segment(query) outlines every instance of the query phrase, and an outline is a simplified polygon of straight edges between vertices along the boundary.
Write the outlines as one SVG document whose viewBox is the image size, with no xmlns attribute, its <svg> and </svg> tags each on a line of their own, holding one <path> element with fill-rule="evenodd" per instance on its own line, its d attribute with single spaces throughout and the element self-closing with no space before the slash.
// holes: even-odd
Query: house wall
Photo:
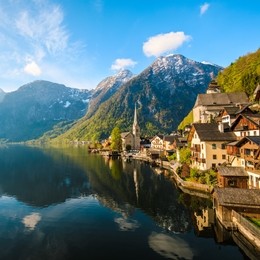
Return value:
<svg viewBox="0 0 260 260">
<path fill-rule="evenodd" d="M 201 119 L 200 116 L 203 111 L 203 107 L 201 106 L 197 106 L 199 107 L 193 108 L 193 123 L 197 123 L 200 122 Z"/>
<path fill-rule="evenodd" d="M 248 170 L 247 172 L 249 176 L 249 180 L 248 182 L 249 188 L 251 188 L 260 189 L 260 175 L 251 171 Z"/>
<path fill-rule="evenodd" d="M 243 158 L 235 156 L 229 155 L 227 155 L 227 163 L 234 167 L 244 167 L 245 169 L 245 163 Z"/>
<path fill-rule="evenodd" d="M 260 131 L 259 129 L 256 129 L 252 130 L 240 130 L 234 131 L 234 134 L 239 138 L 237 139 L 241 139 L 246 136 L 258 136 L 260 135 Z"/>
<path fill-rule="evenodd" d="M 162 150 L 163 148 L 163 140 L 157 136 L 151 141 L 151 148 L 153 149 L 157 149 Z"/>
<path fill-rule="evenodd" d="M 192 168 L 197 168 L 201 170 L 207 170 L 206 165 L 205 161 L 206 161 L 206 147 L 205 142 L 202 142 L 198 136 L 197 132 L 195 130 L 193 137 L 191 141 L 191 145 L 192 161 Z M 192 148 L 196 147 L 199 149 L 194 149 Z M 197 160 L 194 158 L 198 158 L 198 160 Z M 203 160 L 201 159 L 205 159 L 205 160 Z"/>
<path fill-rule="evenodd" d="M 130 145 L 132 149 L 133 147 L 133 136 L 130 134 L 129 134 L 123 138 L 122 139 L 122 147 L 124 151 L 126 148 L 126 146 Z"/>
<path fill-rule="evenodd" d="M 231 176 L 221 176 L 219 173 L 217 176 L 218 182 L 218 186 L 221 187 L 225 187 L 242 188 L 248 188 L 248 179 L 247 177 L 237 176 L 239 177 Z"/>
<path fill-rule="evenodd" d="M 213 141 L 211 142 L 206 142 L 206 154 L 205 154 L 207 159 L 206 160 L 206 169 L 215 168 L 220 164 L 221 164 L 227 161 L 227 157 L 226 148 L 221 145 L 225 143 L 223 141 L 221 142 Z M 216 147 L 216 149 L 213 148 Z"/>
</svg>

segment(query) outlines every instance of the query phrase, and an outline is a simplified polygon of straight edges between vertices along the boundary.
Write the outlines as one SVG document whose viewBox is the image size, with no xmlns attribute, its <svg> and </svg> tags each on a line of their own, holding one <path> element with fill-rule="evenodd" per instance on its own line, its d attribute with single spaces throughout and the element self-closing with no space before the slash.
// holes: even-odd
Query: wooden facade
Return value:
<svg viewBox="0 0 260 260">
<path fill-rule="evenodd" d="M 232 227 L 232 209 L 244 216 L 260 216 L 260 190 L 256 189 L 245 189 L 223 188 L 215 188 L 213 195 L 213 202 L 216 214 L 218 218 L 222 223 L 228 227 L 230 224 Z"/>
<path fill-rule="evenodd" d="M 217 175 L 218 187 L 227 188 L 225 187 L 238 188 L 244 188 L 244 189 L 248 188 L 248 175 L 244 168 L 242 167 L 218 167 Z"/>
</svg>

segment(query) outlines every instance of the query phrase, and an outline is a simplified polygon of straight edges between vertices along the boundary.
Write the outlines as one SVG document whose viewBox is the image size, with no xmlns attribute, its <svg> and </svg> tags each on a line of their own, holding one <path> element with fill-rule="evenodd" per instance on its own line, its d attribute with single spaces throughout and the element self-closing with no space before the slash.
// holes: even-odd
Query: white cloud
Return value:
<svg viewBox="0 0 260 260">
<path fill-rule="evenodd" d="M 26 73 L 34 76 L 38 76 L 41 75 L 41 70 L 39 66 L 33 61 L 30 61 L 24 68 L 24 72 L 26 72 Z"/>
<path fill-rule="evenodd" d="M 143 45 L 143 50 L 144 54 L 148 57 L 154 56 L 157 57 L 163 54 L 164 53 L 177 50 L 180 46 L 182 46 L 184 42 L 191 40 L 191 36 L 187 35 L 186 36 L 184 32 L 172 32 L 164 34 L 159 34 L 149 38 L 148 41 L 144 42 Z"/>
<path fill-rule="evenodd" d="M 36 13 L 31 10 L 24 10 L 17 14 L 18 17 L 15 21 L 16 30 L 17 29 L 19 34 L 25 38 L 25 40 L 35 46 L 39 46 L 41 45 L 51 54 L 55 54 L 63 50 L 67 47 L 69 35 L 62 24 L 63 20 L 63 15 L 62 11 L 59 6 L 51 5 L 41 9 Z"/>
<path fill-rule="evenodd" d="M 124 69 L 128 67 L 133 67 L 138 63 L 136 62 L 131 59 L 116 59 L 112 65 L 111 68 L 113 70 L 117 70 Z"/>
<path fill-rule="evenodd" d="M 208 3 L 204 3 L 204 4 L 200 6 L 200 15 L 203 15 L 208 9 L 210 5 Z"/>
<path fill-rule="evenodd" d="M 22 222 L 25 226 L 26 227 L 30 230 L 34 230 L 36 226 L 41 219 L 41 217 L 39 213 L 33 213 L 29 215 L 28 215 L 23 218 Z"/>
</svg>

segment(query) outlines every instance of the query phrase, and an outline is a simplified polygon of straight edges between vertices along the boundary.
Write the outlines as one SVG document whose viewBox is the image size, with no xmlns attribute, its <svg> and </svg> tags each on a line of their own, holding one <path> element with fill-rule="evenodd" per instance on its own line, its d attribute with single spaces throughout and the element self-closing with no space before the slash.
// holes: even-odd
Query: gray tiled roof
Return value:
<svg viewBox="0 0 260 260">
<path fill-rule="evenodd" d="M 248 176 L 248 174 L 243 167 L 236 167 L 221 166 L 217 167 L 218 171 L 221 176 Z"/>
<path fill-rule="evenodd" d="M 194 123 L 193 125 L 201 141 L 226 141 L 231 142 L 236 140 L 236 137 L 234 133 L 232 132 L 220 132 L 218 128 L 218 124 L 216 123 Z"/>
<path fill-rule="evenodd" d="M 230 93 L 220 93 L 202 94 L 198 94 L 196 102 L 194 107 L 200 106 L 219 105 L 226 105 L 224 106 L 231 104 L 231 105 L 240 104 L 244 104 L 248 103 L 248 99 L 247 95 L 243 92 L 234 92 Z"/>
<path fill-rule="evenodd" d="M 246 140 L 250 141 L 258 145 L 260 145 L 260 136 L 247 136 L 245 137 L 244 137 L 240 140 L 237 142 L 238 146 L 241 144 L 243 144 L 245 141 Z"/>
<path fill-rule="evenodd" d="M 260 212 L 260 189 L 252 189 L 232 188 L 214 188 L 215 195 L 216 195 L 218 199 L 218 203 L 223 206 L 227 206 L 238 207 L 242 206 L 250 208 L 258 208 Z"/>
</svg>

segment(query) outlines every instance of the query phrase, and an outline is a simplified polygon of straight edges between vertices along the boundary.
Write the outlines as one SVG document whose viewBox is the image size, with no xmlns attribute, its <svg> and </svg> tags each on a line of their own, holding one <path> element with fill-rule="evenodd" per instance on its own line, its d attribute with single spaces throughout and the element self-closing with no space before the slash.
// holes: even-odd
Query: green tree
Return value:
<svg viewBox="0 0 260 260">
<path fill-rule="evenodd" d="M 119 127 L 114 127 L 114 128 L 111 133 L 111 146 L 112 150 L 116 150 L 121 151 L 122 149 L 122 142 L 121 135 Z"/>
<path fill-rule="evenodd" d="M 180 149 L 180 161 L 182 164 L 185 163 L 190 164 L 190 160 L 191 154 L 190 148 L 187 147 L 185 148 Z"/>
</svg>

